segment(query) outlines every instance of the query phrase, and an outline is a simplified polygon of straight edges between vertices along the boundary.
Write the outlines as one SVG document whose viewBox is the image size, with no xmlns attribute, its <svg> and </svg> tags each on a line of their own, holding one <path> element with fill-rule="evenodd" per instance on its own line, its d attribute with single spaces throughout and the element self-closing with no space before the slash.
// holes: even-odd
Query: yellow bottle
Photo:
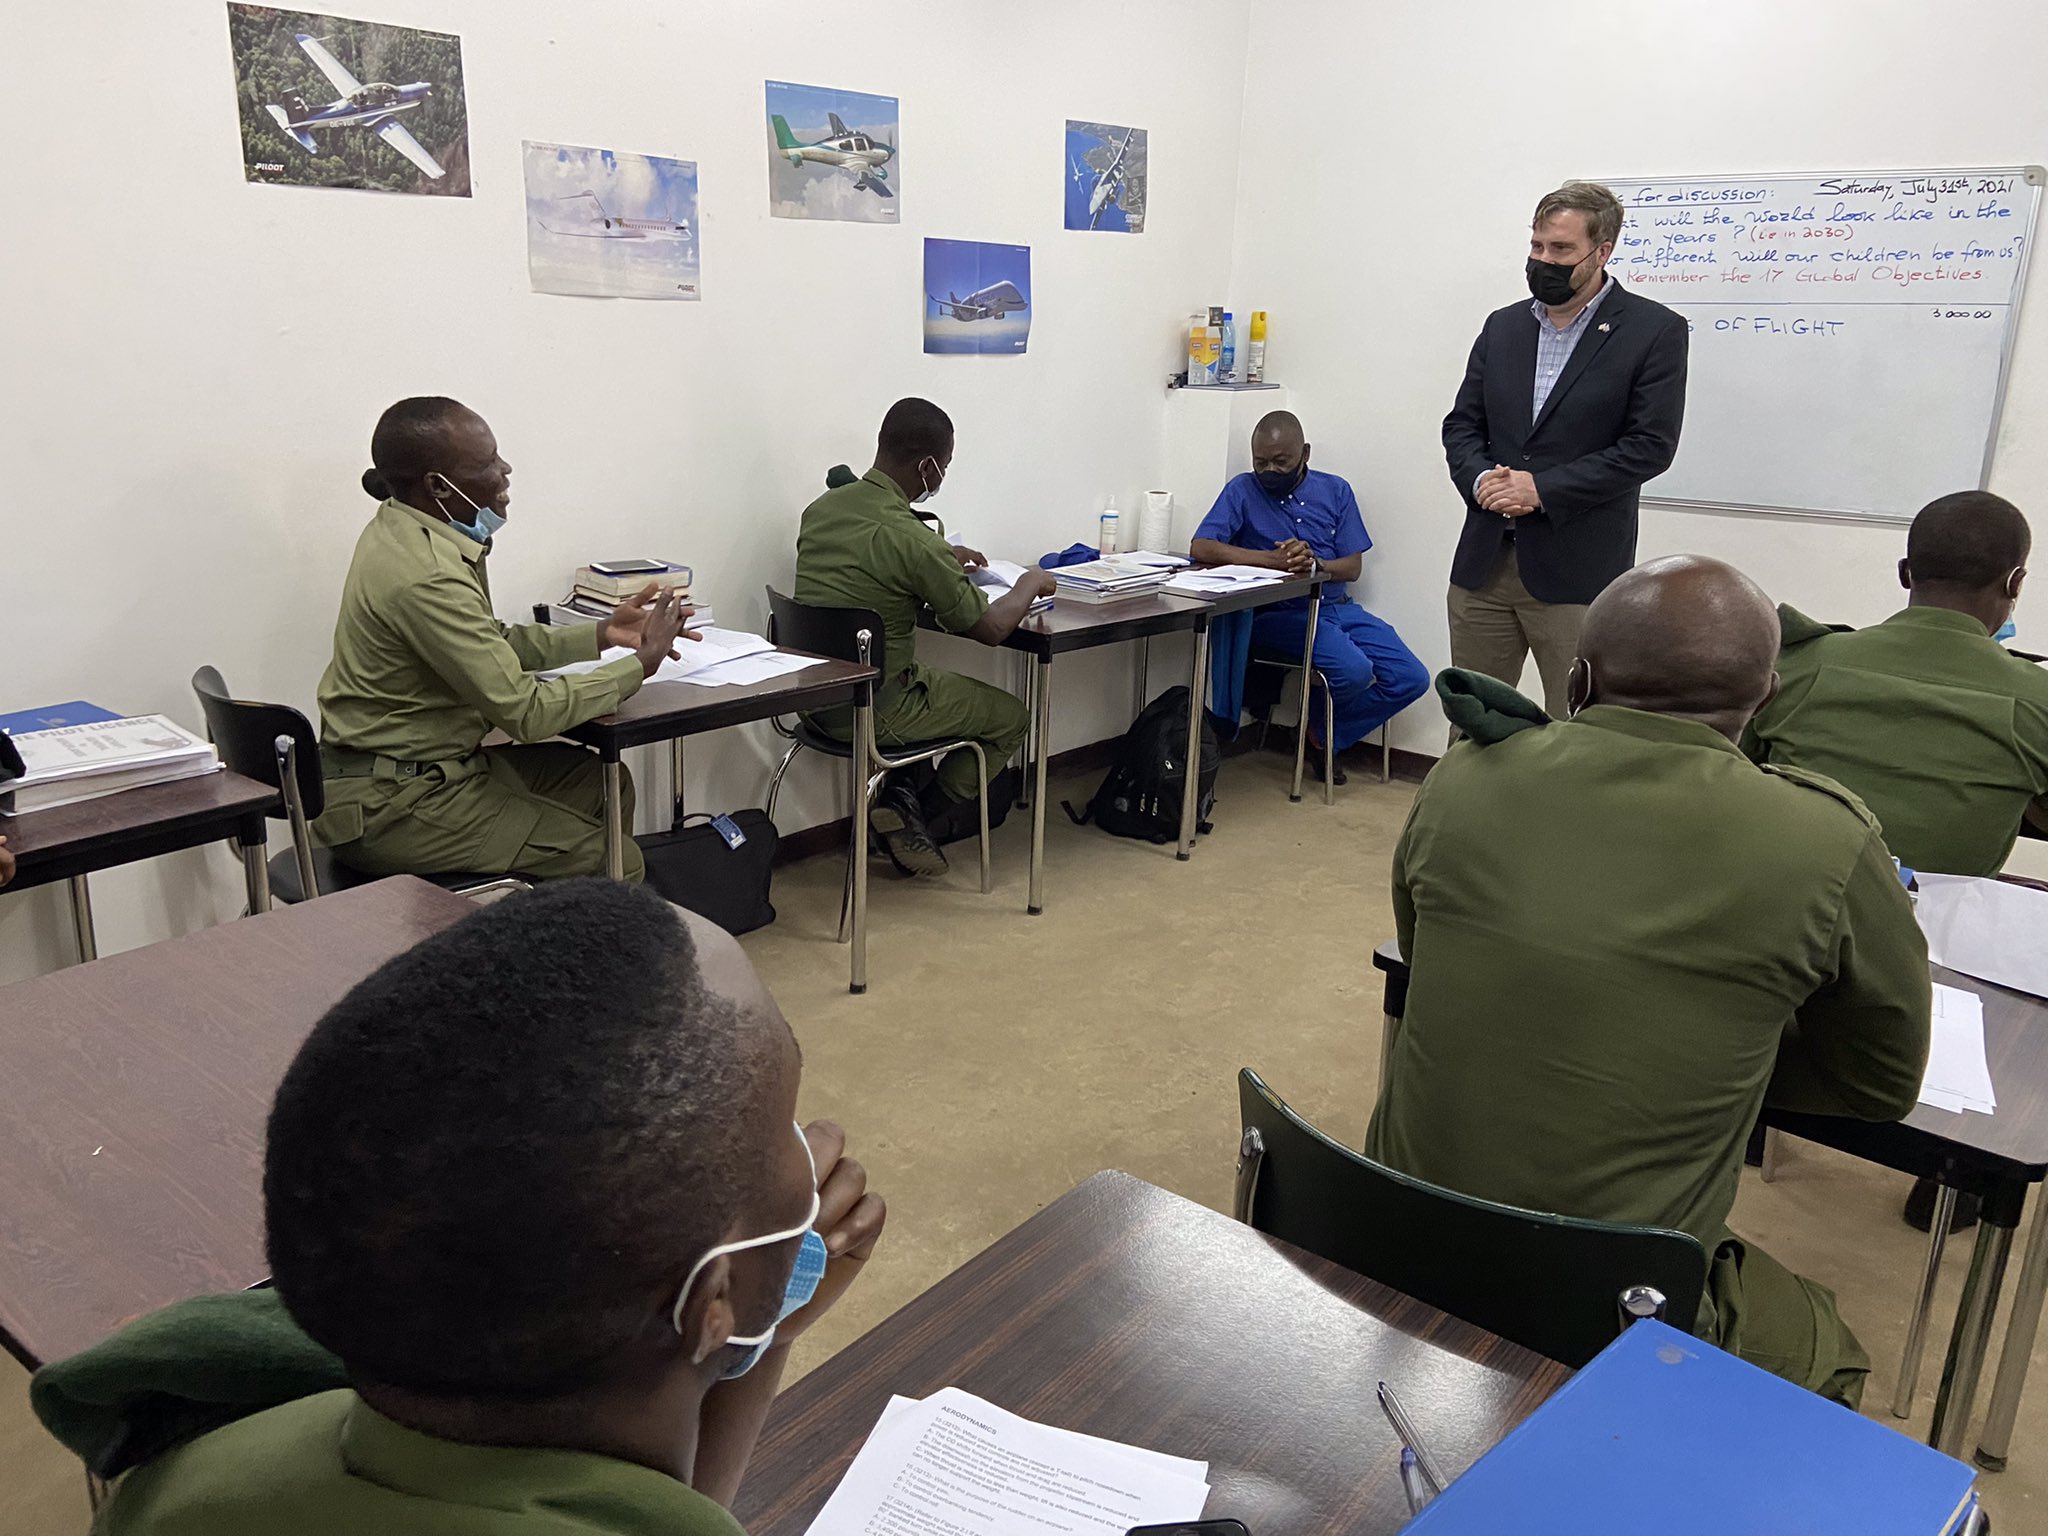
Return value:
<svg viewBox="0 0 2048 1536">
<path fill-rule="evenodd" d="M 1262 310 L 1256 310 L 1251 313 L 1245 374 L 1247 383 L 1262 383 L 1264 378 L 1267 328 L 1267 313 Z"/>
</svg>

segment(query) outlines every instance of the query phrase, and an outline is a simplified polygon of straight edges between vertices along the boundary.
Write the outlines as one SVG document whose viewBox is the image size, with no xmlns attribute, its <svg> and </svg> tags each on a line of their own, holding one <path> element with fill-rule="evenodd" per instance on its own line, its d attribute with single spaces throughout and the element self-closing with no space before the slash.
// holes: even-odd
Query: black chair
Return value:
<svg viewBox="0 0 2048 1536">
<path fill-rule="evenodd" d="M 1698 1240 L 1682 1232 L 1561 1217 L 1471 1198 L 1396 1172 L 1332 1141 L 1295 1113 L 1248 1067 L 1239 1073 L 1242 1128 L 1234 1215 L 1254 1227 L 1576 1369 L 1588 1361 L 1638 1317 L 1655 1316 L 1689 1332 L 1693 1327 L 1706 1276 L 1706 1257 Z"/>
<path fill-rule="evenodd" d="M 302 713 L 289 706 L 233 699 L 218 670 L 207 665 L 194 673 L 192 680 L 211 738 L 227 770 L 280 790 L 282 803 L 268 814 L 289 824 L 293 848 L 270 859 L 267 872 L 274 901 L 295 903 L 383 878 L 351 868 L 313 843 L 309 825 L 324 810 L 324 788 L 317 739 L 310 723 Z M 492 898 L 531 886 L 527 879 L 505 874 L 452 872 L 419 875 L 433 884 L 473 899 Z"/>
<path fill-rule="evenodd" d="M 1304 682 L 1299 729 L 1306 731 L 1310 696 L 1309 681 L 1322 690 L 1323 738 L 1323 799 L 1326 804 L 1333 803 L 1335 759 L 1334 736 L 1334 706 L 1327 677 L 1320 668 L 1312 668 Z M 1249 664 L 1276 669 L 1287 674 L 1302 674 L 1304 665 L 1298 652 L 1262 651 L 1254 648 L 1249 655 Z M 1390 722 L 1383 722 L 1377 733 L 1381 756 L 1380 781 L 1387 784 L 1391 777 Z M 1260 722 L 1259 748 L 1263 749 L 1270 722 L 1270 708 Z"/>
<path fill-rule="evenodd" d="M 791 742 L 774 772 L 765 808 L 771 821 L 781 785 L 791 763 L 805 749 L 856 764 L 858 790 L 853 812 L 857 833 L 851 838 L 838 937 L 853 944 L 852 992 L 862 993 L 866 986 L 864 901 L 856 900 L 856 877 L 867 855 L 866 827 L 875 792 L 889 771 L 922 763 L 934 763 L 957 750 L 972 750 L 978 767 L 980 889 L 984 895 L 992 891 L 987 764 L 982 746 L 972 739 L 894 743 L 886 754 L 877 746 L 871 708 L 859 712 L 866 723 L 859 740 L 841 741 L 821 731 L 805 715 L 773 726 Z M 767 638 L 779 646 L 876 667 L 884 680 L 891 676 L 882 621 L 873 610 L 823 607 L 801 603 L 771 587 L 766 588 L 770 614 Z"/>
</svg>

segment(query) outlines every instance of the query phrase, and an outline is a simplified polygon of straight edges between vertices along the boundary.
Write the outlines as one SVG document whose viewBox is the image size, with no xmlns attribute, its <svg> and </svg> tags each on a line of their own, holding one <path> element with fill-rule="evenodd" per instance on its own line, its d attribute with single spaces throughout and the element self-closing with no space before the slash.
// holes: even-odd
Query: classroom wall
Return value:
<svg viewBox="0 0 2048 1536">
<path fill-rule="evenodd" d="M 1728 0 L 1708 6 L 1591 0 L 1344 3 L 1340 0 L 1253 0 L 1232 304 L 1272 312 L 1268 376 L 1289 386 L 1322 467 L 1352 476 L 1373 539 L 1361 593 L 1433 668 L 1448 664 L 1445 587 L 1461 511 L 1444 466 L 1439 431 L 1483 316 L 1521 296 L 1529 212 L 1540 193 L 1570 177 L 1988 166 L 2048 161 L 2048 102 L 2039 89 L 2038 60 L 2048 53 L 2048 10 L 2033 0 L 1983 0 L 1964 9 L 1930 0 Z M 1777 597 L 1833 622 L 1875 622 L 1902 604 L 1892 567 L 1903 550 L 1902 527 L 1645 507 L 1640 555 L 1695 551 L 1734 561 Z M 2048 466 L 2040 419 L 2048 400 L 2048 304 L 2037 295 L 2025 305 L 1991 486 L 2017 500 L 2048 538 L 2048 505 L 2031 493 Z M 1442 719 L 1425 700 L 1395 723 L 1396 745 L 1434 754 L 1443 747 Z M 2048 638 L 2048 598 L 2020 611 L 2021 634 Z"/>
<path fill-rule="evenodd" d="M 515 469 L 513 519 L 490 563 L 501 617 L 561 592 L 581 560 L 642 553 L 691 561 L 723 624 L 759 628 L 764 583 L 791 579 L 796 518 L 835 461 L 866 467 L 882 408 L 908 392 L 941 401 L 959 426 L 958 457 L 935 510 L 979 548 L 1027 559 L 1091 535 L 1107 496 L 1130 510 L 1158 475 L 1179 318 L 1223 289 L 1230 259 L 1248 0 L 1144 0 L 1124 5 L 897 0 L 889 4 L 387 0 L 345 12 L 462 35 L 475 195 L 467 201 L 244 183 L 224 8 L 216 0 L 27 8 L 14 16 L 0 68 L 0 115 L 19 170 L 0 287 L 12 387 L 0 430 L 7 479 L 0 710 L 79 697 L 199 724 L 187 679 L 201 663 L 219 665 L 237 692 L 312 707 L 343 571 L 371 504 L 357 488 L 375 415 L 402 394 L 452 393 L 485 414 Z M 694 158 L 699 163 L 704 301 L 671 304 L 544 297 L 527 289 L 521 138 Z M 901 227 L 769 219 L 762 84 L 773 77 L 901 97 Z M 920 347 L 922 240 L 926 235 L 1032 244 L 1036 315 L 1023 359 L 925 358 Z M 241 910 L 239 866 L 216 848 L 95 876 L 103 953 L 202 926 Z M 1148 128 L 1153 192 L 1147 233 L 1136 237 L 1063 231 L 1064 121 L 1070 116 Z M 1112 736 L 1131 717 L 1133 660 L 1127 647 L 1061 662 L 1053 749 Z M 691 800 L 721 808 L 759 803 L 779 742 L 762 726 L 700 739 L 689 755 Z M 0 980 L 47 969 L 71 956 L 62 896 L 48 889 L 0 897 Z M 844 814 L 838 771 L 814 762 L 794 770 L 779 817 L 787 831 Z M 1007 681 L 1011 658 L 939 638 L 928 658 Z M 645 808 L 662 796 L 653 752 L 636 755 Z"/>
</svg>

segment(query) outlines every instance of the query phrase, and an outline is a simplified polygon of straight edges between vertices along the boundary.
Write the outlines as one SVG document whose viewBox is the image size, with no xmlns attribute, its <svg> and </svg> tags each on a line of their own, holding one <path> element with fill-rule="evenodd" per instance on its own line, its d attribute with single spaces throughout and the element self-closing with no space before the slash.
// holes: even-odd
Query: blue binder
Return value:
<svg viewBox="0 0 2048 1536">
<path fill-rule="evenodd" d="M 0 730 L 12 735 L 121 718 L 114 712 L 84 701 L 71 702 L 8 714 L 0 714 Z"/>
<path fill-rule="evenodd" d="M 1848 1536 L 1946 1536 L 1961 1529 L 1976 1500 L 1971 1467 L 1662 1323 L 1643 1321 L 1634 1324 L 1404 1528 L 1420 1536 L 1720 1536 L 1786 1532 Z"/>
</svg>

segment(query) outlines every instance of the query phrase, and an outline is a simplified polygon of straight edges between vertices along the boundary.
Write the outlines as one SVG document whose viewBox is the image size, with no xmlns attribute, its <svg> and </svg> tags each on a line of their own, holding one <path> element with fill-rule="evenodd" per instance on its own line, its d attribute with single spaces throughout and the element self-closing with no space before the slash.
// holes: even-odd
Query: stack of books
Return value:
<svg viewBox="0 0 2048 1536">
<path fill-rule="evenodd" d="M 1054 572 L 1058 597 L 1082 603 L 1104 604 L 1148 596 L 1159 591 L 1173 574 L 1171 569 L 1148 563 L 1135 557 L 1111 555 L 1094 561 L 1058 568 Z"/>
<path fill-rule="evenodd" d="M 578 569 L 573 575 L 571 592 L 555 607 L 559 615 L 554 622 L 601 621 L 608 619 L 614 608 L 643 591 L 650 583 L 690 601 L 693 578 L 691 566 L 664 560 L 637 559 L 594 563 Z M 699 606 L 690 627 L 699 627 L 712 621 L 709 608 Z"/>
<path fill-rule="evenodd" d="M 54 716 L 76 722 L 9 734 L 26 770 L 18 776 L 0 779 L 0 815 L 24 813 L 78 803 L 127 790 L 216 772 L 222 767 L 211 745 L 162 715 L 122 718 L 95 706 L 74 703 L 51 711 L 30 711 L 21 716 L 0 717 L 0 730 L 14 723 L 36 723 Z"/>
</svg>

